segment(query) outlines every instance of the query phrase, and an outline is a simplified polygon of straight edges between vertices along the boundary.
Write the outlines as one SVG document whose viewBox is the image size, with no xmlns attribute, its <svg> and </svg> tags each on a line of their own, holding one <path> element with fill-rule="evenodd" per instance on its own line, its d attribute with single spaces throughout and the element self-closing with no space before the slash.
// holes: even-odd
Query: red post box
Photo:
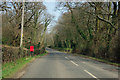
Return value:
<svg viewBox="0 0 120 80">
<path fill-rule="evenodd" d="M 33 52 L 34 50 L 34 46 L 30 46 L 30 51 Z"/>
</svg>

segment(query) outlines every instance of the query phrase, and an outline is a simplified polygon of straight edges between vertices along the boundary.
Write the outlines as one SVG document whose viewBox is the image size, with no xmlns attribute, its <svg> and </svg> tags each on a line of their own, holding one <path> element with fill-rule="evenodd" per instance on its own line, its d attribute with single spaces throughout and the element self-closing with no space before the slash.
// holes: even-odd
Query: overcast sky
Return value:
<svg viewBox="0 0 120 80">
<path fill-rule="evenodd" d="M 56 20 L 56 22 L 61 14 L 61 12 L 57 10 L 55 10 L 56 2 L 43 2 L 43 3 L 46 7 L 47 8 L 47 12 L 54 16 L 55 17 L 54 20 Z M 48 30 L 51 30 L 49 29 L 55 25 L 55 21 L 51 22 L 52 23 L 48 26 Z"/>
</svg>

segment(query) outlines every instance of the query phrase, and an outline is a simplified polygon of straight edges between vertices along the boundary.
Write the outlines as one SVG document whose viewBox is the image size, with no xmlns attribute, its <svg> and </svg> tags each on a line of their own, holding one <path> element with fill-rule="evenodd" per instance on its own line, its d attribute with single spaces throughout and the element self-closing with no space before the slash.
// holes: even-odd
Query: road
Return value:
<svg viewBox="0 0 120 80">
<path fill-rule="evenodd" d="M 117 67 L 103 63 L 89 59 L 80 57 L 81 56 L 76 56 L 72 54 L 60 52 L 49 48 L 45 49 L 47 50 L 49 54 L 45 56 L 43 56 L 35 60 L 34 62 L 30 63 L 26 70 L 25 74 L 21 77 L 24 78 L 92 78 L 96 79 L 101 80 L 97 78 L 118 78 L 118 67 Z"/>
</svg>

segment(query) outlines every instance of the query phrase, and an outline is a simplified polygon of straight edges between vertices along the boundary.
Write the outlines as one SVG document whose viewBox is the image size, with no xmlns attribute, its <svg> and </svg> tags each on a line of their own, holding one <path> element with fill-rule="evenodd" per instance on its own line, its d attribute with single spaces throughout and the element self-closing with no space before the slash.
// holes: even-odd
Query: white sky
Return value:
<svg viewBox="0 0 120 80">
<path fill-rule="evenodd" d="M 57 2 L 43 2 L 43 3 L 46 7 L 47 8 L 47 12 L 55 17 L 54 20 L 54 22 L 53 20 L 49 26 L 48 25 L 48 30 L 49 30 L 56 24 L 55 20 L 56 22 L 61 14 L 61 12 L 59 11 L 55 11 L 56 3 Z"/>
</svg>

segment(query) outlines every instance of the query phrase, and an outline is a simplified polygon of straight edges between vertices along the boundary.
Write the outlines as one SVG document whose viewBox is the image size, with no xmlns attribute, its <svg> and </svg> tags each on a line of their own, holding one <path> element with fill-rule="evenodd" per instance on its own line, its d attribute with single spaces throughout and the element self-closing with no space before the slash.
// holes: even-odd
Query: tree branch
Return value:
<svg viewBox="0 0 120 80">
<path fill-rule="evenodd" d="M 97 15 L 95 16 L 100 20 L 105 22 L 111 25 L 111 27 L 112 27 L 116 30 L 117 30 L 111 22 L 102 18 Z"/>
</svg>

